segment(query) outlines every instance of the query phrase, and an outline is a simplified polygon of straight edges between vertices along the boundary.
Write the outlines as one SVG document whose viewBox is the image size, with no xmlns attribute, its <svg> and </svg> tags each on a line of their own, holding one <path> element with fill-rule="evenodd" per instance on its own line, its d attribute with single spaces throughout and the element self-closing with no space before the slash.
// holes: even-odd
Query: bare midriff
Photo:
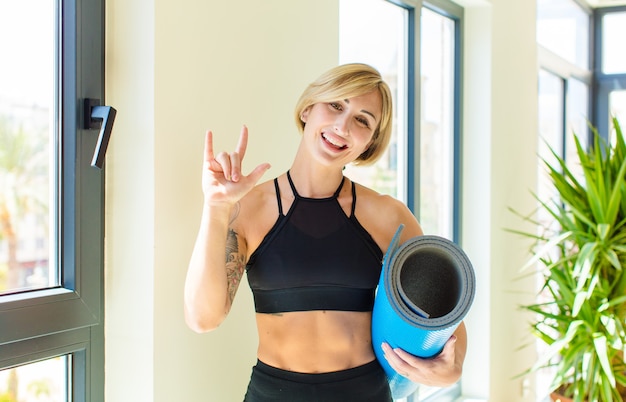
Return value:
<svg viewBox="0 0 626 402">
<path fill-rule="evenodd" d="M 319 311 L 308 311 L 273 314 L 260 313 L 256 314 L 259 337 L 258 359 L 269 365 L 294 372 L 309 373 L 323 373 L 343 370 L 359 366 L 371 362 L 375 358 L 371 341 L 371 312 Z"/>
</svg>

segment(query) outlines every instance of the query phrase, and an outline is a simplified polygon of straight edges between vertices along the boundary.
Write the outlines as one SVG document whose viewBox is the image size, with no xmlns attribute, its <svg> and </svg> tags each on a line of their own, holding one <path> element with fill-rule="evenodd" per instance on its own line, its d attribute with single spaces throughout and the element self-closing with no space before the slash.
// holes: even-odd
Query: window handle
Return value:
<svg viewBox="0 0 626 402">
<path fill-rule="evenodd" d="M 100 106 L 98 99 L 85 99 L 85 129 L 100 129 L 93 157 L 91 162 L 91 166 L 101 169 L 103 165 L 105 156 L 116 114 L 116 109 L 110 106 Z"/>
</svg>

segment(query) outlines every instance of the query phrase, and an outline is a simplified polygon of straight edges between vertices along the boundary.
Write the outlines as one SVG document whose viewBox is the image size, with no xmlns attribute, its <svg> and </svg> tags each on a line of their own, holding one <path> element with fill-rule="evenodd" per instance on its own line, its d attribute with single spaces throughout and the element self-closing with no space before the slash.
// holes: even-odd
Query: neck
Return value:
<svg viewBox="0 0 626 402">
<path fill-rule="evenodd" d="M 319 198 L 329 197 L 334 194 L 343 179 L 343 173 L 341 169 L 333 168 L 322 168 L 318 166 L 314 167 L 304 166 L 294 162 L 289 171 L 293 182 L 299 194 L 304 197 Z"/>
</svg>

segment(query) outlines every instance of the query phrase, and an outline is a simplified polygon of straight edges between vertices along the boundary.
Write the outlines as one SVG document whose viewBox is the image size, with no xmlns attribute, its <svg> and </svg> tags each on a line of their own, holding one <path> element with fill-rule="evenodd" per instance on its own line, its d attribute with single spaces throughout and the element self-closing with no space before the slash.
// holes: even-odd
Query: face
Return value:
<svg viewBox="0 0 626 402">
<path fill-rule="evenodd" d="M 367 149 L 380 122 L 382 106 L 381 96 L 378 91 L 373 91 L 364 95 L 325 103 L 317 103 L 304 110 L 301 117 L 305 124 L 303 135 L 311 152 L 325 164 L 335 164 L 343 166 L 353 161 Z"/>
</svg>

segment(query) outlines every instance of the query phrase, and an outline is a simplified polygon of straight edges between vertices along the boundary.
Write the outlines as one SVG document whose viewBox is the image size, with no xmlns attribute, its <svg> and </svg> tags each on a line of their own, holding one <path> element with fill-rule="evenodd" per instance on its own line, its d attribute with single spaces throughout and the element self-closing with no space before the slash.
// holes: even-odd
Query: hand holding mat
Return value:
<svg viewBox="0 0 626 402">
<path fill-rule="evenodd" d="M 439 354 L 468 311 L 473 301 L 475 290 L 475 276 L 471 263 L 465 253 L 454 243 L 442 237 L 427 235 L 412 238 L 399 246 L 399 237 L 405 225 L 400 225 L 394 236 L 385 256 L 374 305 L 372 323 L 372 337 L 375 354 L 387 374 L 393 398 L 397 399 L 406 397 L 416 390 L 418 385 L 395 371 L 386 360 L 381 346 L 385 341 L 393 348 L 400 348 L 416 356 L 423 358 L 430 358 Z"/>
</svg>

